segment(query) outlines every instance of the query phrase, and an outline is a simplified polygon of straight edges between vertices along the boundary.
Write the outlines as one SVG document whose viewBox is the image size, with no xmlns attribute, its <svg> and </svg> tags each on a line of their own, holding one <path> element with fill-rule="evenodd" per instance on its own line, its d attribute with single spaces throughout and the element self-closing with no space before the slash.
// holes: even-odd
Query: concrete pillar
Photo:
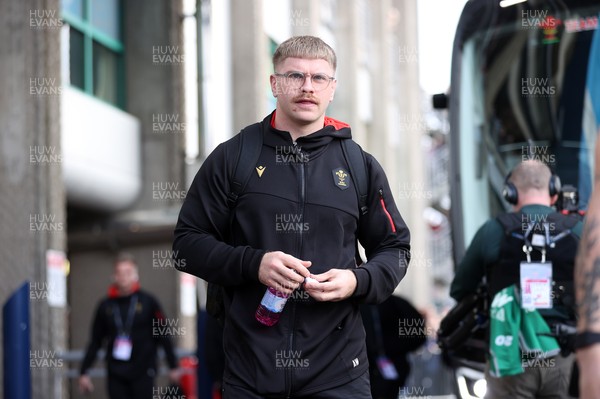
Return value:
<svg viewBox="0 0 600 399">
<path fill-rule="evenodd" d="M 396 122 L 395 133 L 399 144 L 395 155 L 398 160 L 397 169 L 398 194 L 397 202 L 411 230 L 411 250 L 413 257 L 407 276 L 400 286 L 400 292 L 406 293 L 419 307 L 431 304 L 432 272 L 431 255 L 428 251 L 426 243 L 428 231 L 423 216 L 423 212 L 429 201 L 431 194 L 427 192 L 427 187 L 421 137 L 426 133 L 420 100 L 420 91 L 418 75 L 417 38 L 417 7 L 416 0 L 392 0 L 399 19 L 396 26 L 397 39 L 394 64 L 397 68 L 392 72 L 399 78 L 394 89 L 398 93 L 399 113 L 393 116 Z"/>
<path fill-rule="evenodd" d="M 127 94 L 126 111 L 139 119 L 142 127 L 142 162 L 143 184 L 142 193 L 134 208 L 139 209 L 152 209 L 163 208 L 169 205 L 168 201 L 156 201 L 153 195 L 156 185 L 162 183 L 178 184 L 180 190 L 186 190 L 184 175 L 184 131 L 178 129 L 162 132 L 153 130 L 153 119 L 166 118 L 180 122 L 185 122 L 184 106 L 183 71 L 186 59 L 182 42 L 182 12 L 181 1 L 173 1 L 163 0 L 150 2 L 142 0 L 129 0 L 124 3 L 125 32 L 124 37 L 126 51 L 125 55 Z M 153 55 L 162 53 L 172 54 L 166 63 L 157 63 Z M 181 201 L 174 200 L 172 206 L 180 206 Z"/>
<path fill-rule="evenodd" d="M 392 89 L 389 84 L 391 75 L 389 58 L 389 47 L 390 33 L 387 22 L 390 10 L 391 0 L 382 0 L 375 3 L 372 8 L 372 40 L 371 44 L 372 48 L 370 63 L 370 73 L 372 81 L 372 107 L 373 117 L 370 131 L 368 137 L 368 146 L 369 150 L 382 164 L 388 166 L 393 164 L 387 162 L 391 159 L 389 153 L 388 133 L 390 116 L 389 117 L 390 108 L 388 103 Z M 395 172 L 387 166 L 386 171 L 388 178 Z"/>
<path fill-rule="evenodd" d="M 233 130 L 230 135 L 236 134 L 243 127 L 263 119 L 267 112 L 267 100 L 269 91 L 269 76 L 272 71 L 267 45 L 267 38 L 263 31 L 262 8 L 262 1 L 232 0 L 231 5 L 231 29 L 232 39 L 231 43 L 233 111 Z"/>
<path fill-rule="evenodd" d="M 64 252 L 66 225 L 64 192 L 61 179 L 60 114 L 60 95 L 62 90 L 60 75 L 60 25 L 59 0 L 28 0 L 0 2 L 0 58 L 0 76 L 4 93 L 0 98 L 0 120 L 3 127 L 0 131 L 0 222 L 0 257 L 4 266 L 0 283 L 0 303 L 4 304 L 8 296 L 26 281 L 31 283 L 37 298 L 30 303 L 31 319 L 31 351 L 47 358 L 47 368 L 41 360 L 31 371 L 33 398 L 61 397 L 62 387 L 57 353 L 66 347 L 65 308 L 50 308 L 47 297 L 51 288 L 47 283 L 46 252 L 49 248 Z M 0 393 L 4 384 L 0 381 Z"/>
<path fill-rule="evenodd" d="M 342 7 L 337 7 L 336 52 L 338 63 L 336 75 L 338 82 L 335 98 L 330 107 L 330 114 L 351 125 L 353 139 L 366 148 L 368 142 L 366 125 L 361 118 L 362 113 L 360 109 L 361 88 L 359 82 L 361 74 L 360 68 L 364 68 L 360 61 L 361 50 L 359 44 L 363 39 L 359 34 L 360 17 L 358 4 L 356 0 L 347 0 Z"/>
</svg>

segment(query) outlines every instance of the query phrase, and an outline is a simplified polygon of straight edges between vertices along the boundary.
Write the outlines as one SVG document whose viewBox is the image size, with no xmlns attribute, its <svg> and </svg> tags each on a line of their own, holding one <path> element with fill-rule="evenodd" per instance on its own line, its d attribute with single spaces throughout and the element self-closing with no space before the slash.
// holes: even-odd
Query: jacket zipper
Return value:
<svg viewBox="0 0 600 399">
<path fill-rule="evenodd" d="M 291 327 L 289 339 L 289 354 L 293 353 L 294 342 L 295 314 L 296 307 L 296 303 L 293 299 L 292 301 Z M 288 376 L 287 380 L 288 384 L 286 398 L 291 398 L 292 383 L 293 375 L 293 368 L 289 366 L 287 370 Z"/>
<path fill-rule="evenodd" d="M 299 209 L 299 213 L 301 216 L 301 220 L 303 224 L 304 222 L 305 188 L 306 190 L 305 177 L 305 166 L 304 161 L 300 161 L 300 188 Z M 292 307 L 290 335 L 289 338 L 289 352 L 292 353 L 294 346 L 294 340 L 295 336 L 294 332 L 295 328 L 295 321 L 296 301 L 292 300 L 291 303 Z M 291 395 L 293 378 L 293 368 L 288 368 L 287 373 L 287 382 L 288 384 L 286 397 L 290 399 Z M 298 246 L 298 255 L 301 254 L 303 243 L 303 229 L 299 229 Z M 301 149 L 297 147 L 297 143 L 294 141 L 294 145 L 298 150 L 298 154 L 302 155 Z"/>
<path fill-rule="evenodd" d="M 301 183 L 300 192 L 300 215 L 302 216 L 301 221 L 304 227 L 304 217 L 305 195 L 305 165 L 303 156 L 301 148 L 299 148 L 297 153 L 301 155 L 300 170 L 300 185 Z M 298 254 L 300 255 L 302 249 L 303 243 L 303 228 L 301 228 L 299 232 L 299 243 Z M 296 146 L 296 142 L 294 145 Z"/>
<path fill-rule="evenodd" d="M 390 224 L 391 228 L 394 233 L 396 232 L 396 228 L 395 226 L 392 218 L 386 207 L 386 206 L 383 195 L 383 190 L 379 189 L 380 202 L 382 209 L 388 220 Z"/>
</svg>

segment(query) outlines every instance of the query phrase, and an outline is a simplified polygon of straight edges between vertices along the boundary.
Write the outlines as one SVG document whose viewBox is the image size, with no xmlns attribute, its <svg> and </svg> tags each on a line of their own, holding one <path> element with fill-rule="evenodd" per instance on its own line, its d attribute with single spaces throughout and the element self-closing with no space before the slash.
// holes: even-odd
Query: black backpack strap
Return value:
<svg viewBox="0 0 600 399">
<path fill-rule="evenodd" d="M 366 163 L 363 150 L 361 148 L 357 143 L 350 139 L 344 139 L 340 141 L 343 153 L 349 168 L 352 180 L 356 188 L 361 216 L 365 215 L 368 211 L 367 201 L 368 187 L 368 180 Z"/>
<path fill-rule="evenodd" d="M 230 209 L 229 238 L 231 238 L 231 232 L 233 221 L 233 210 L 236 206 L 238 198 L 244 190 L 261 153 L 263 141 L 262 132 L 262 125 L 258 122 L 243 129 L 239 134 L 240 135 L 238 154 L 235 168 L 233 174 L 230 178 L 230 191 L 227 197 L 227 202 Z M 207 290 L 207 296 L 206 311 L 212 316 L 223 326 L 226 315 L 224 300 L 225 290 L 223 286 L 213 283 L 208 283 Z"/>
<path fill-rule="evenodd" d="M 572 213 L 568 214 L 564 214 L 560 212 L 553 212 L 548 215 L 548 219 L 550 222 L 554 222 L 559 226 L 558 229 L 561 230 L 572 230 L 578 223 L 582 221 L 579 214 L 574 214 Z"/>
<path fill-rule="evenodd" d="M 239 196 L 244 190 L 262 150 L 263 139 L 262 134 L 262 127 L 261 123 L 255 123 L 244 128 L 240 133 L 239 148 L 236 166 L 230 182 L 230 192 L 227 199 L 228 205 L 230 209 L 235 208 Z"/>
<path fill-rule="evenodd" d="M 556 225 L 555 230 L 562 233 L 554 237 L 554 242 L 556 242 L 568 235 L 572 234 L 572 230 L 575 226 L 580 221 L 577 216 L 567 215 L 557 212 L 547 213 L 547 221 Z M 504 230 L 506 236 L 513 236 L 513 237 L 525 239 L 522 234 L 515 233 L 523 230 L 523 212 L 517 212 L 515 213 L 503 213 L 497 216 L 496 219 L 501 225 Z"/>
<path fill-rule="evenodd" d="M 501 213 L 496 216 L 496 220 L 502 227 L 506 236 L 510 235 L 516 230 L 520 229 L 522 226 L 522 215 L 519 211 L 519 213 Z"/>
</svg>

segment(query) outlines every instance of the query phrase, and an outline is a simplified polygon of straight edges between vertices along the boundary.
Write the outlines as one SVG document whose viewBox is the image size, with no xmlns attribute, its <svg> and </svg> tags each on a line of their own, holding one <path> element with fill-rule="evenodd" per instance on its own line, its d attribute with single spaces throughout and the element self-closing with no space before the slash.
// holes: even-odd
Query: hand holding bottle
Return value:
<svg viewBox="0 0 600 399">
<path fill-rule="evenodd" d="M 303 283 L 305 278 L 311 276 L 308 269 L 311 265 L 311 261 L 303 261 L 281 251 L 274 252 L 269 252 L 264 255 L 259 267 L 258 276 L 260 282 L 268 287 L 275 288 L 284 294 L 289 295 Z"/>
<path fill-rule="evenodd" d="M 268 287 L 256 312 L 255 316 L 258 321 L 264 325 L 269 326 L 276 324 L 280 317 L 289 296 L 293 291 L 299 287 L 310 274 L 307 268 L 311 266 L 311 261 L 303 261 L 282 252 L 270 252 L 265 254 L 259 267 L 259 280 Z"/>
</svg>

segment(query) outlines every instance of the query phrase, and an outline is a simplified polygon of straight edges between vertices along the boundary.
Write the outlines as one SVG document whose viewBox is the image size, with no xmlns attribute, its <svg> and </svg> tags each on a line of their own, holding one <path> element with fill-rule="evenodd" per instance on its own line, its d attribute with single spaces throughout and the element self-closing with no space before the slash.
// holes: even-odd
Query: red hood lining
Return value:
<svg viewBox="0 0 600 399">
<path fill-rule="evenodd" d="M 121 296 L 116 285 L 114 284 L 113 284 L 109 286 L 108 291 L 108 297 L 112 299 L 112 298 L 116 298 Z M 140 287 L 139 281 L 133 284 L 132 293 L 139 291 Z"/>
</svg>

